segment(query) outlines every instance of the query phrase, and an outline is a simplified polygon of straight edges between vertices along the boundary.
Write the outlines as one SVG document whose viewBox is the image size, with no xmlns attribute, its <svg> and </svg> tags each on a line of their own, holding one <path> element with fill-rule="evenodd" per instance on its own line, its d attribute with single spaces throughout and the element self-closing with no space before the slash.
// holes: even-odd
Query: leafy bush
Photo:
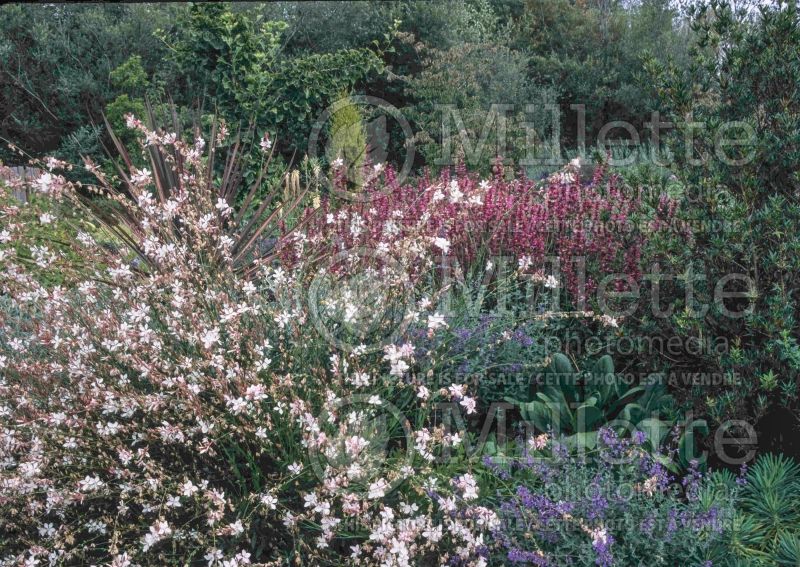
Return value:
<svg viewBox="0 0 800 567">
<path fill-rule="evenodd" d="M 332 114 L 329 130 L 329 145 L 327 155 L 330 164 L 340 159 L 347 171 L 347 178 L 355 187 L 360 187 L 367 153 L 367 142 L 361 115 L 357 107 L 350 99 L 346 93 L 341 93 L 338 100 L 344 102 L 340 108 Z"/>
<path fill-rule="evenodd" d="M 693 65 L 687 73 L 675 65 L 648 64 L 657 86 L 663 110 L 676 127 L 670 140 L 671 164 L 682 185 L 679 221 L 693 228 L 690 239 L 680 236 L 662 247 L 654 258 L 674 273 L 685 273 L 688 265 L 695 270 L 694 306 L 681 301 L 682 313 L 647 323 L 654 332 L 682 337 L 727 337 L 732 345 L 726 352 L 681 362 L 690 368 L 741 377 L 737 387 L 686 391 L 684 395 L 699 401 L 715 420 L 737 417 L 761 418 L 774 403 L 796 408 L 800 370 L 797 341 L 798 329 L 798 248 L 800 164 L 800 92 L 794 87 L 800 79 L 800 23 L 794 3 L 760 7 L 757 19 L 725 2 L 712 2 L 698 7 L 692 19 L 698 41 L 693 50 Z M 740 297 L 726 299 L 723 305 L 714 300 L 715 286 L 731 273 L 748 278 L 725 286 L 725 291 L 740 291 Z M 686 284 L 676 283 L 662 287 L 669 303 L 686 294 Z M 738 138 L 738 145 L 721 145 L 732 138 Z M 703 124 L 703 128 L 694 128 L 692 122 Z"/>
<path fill-rule="evenodd" d="M 524 53 L 490 43 L 457 45 L 446 50 L 430 50 L 426 52 L 422 71 L 411 79 L 410 88 L 415 100 L 408 113 L 416 128 L 415 140 L 425 162 L 429 167 L 449 166 L 463 160 L 474 171 L 488 173 L 496 156 L 500 155 L 510 164 L 519 164 L 520 160 L 537 157 L 552 149 L 553 121 L 551 110 L 547 106 L 556 103 L 555 88 L 542 87 L 533 82 L 527 75 L 528 58 Z M 522 127 L 523 123 L 534 124 L 536 133 L 535 148 L 530 146 L 529 131 Z"/>
<path fill-rule="evenodd" d="M 13 142 L 27 152 L 38 157 L 55 150 L 70 136 L 98 121 L 104 105 L 122 92 L 109 80 L 110 74 L 133 55 L 139 55 L 142 68 L 151 73 L 169 75 L 164 45 L 153 35 L 157 26 L 169 27 L 174 21 L 177 6 L 146 4 L 123 4 L 111 6 L 83 5 L 5 5 L 0 8 L 0 18 L 3 23 L 0 35 L 0 99 L 3 116 L 10 117 L 0 125 L 0 136 Z"/>
<path fill-rule="evenodd" d="M 648 119 L 653 109 L 654 97 L 641 78 L 644 74 L 643 54 L 661 61 L 669 59 L 681 70 L 688 66 L 688 45 L 691 37 L 676 4 L 665 0 L 654 0 L 627 5 L 613 2 L 572 2 L 568 0 L 527 0 L 518 18 L 512 20 L 505 40 L 513 47 L 530 54 L 527 77 L 539 85 L 556 87 L 561 114 L 563 143 L 570 142 L 569 147 L 575 147 L 583 134 L 574 105 L 582 105 L 587 134 L 592 140 L 606 124 L 618 120 L 629 122 L 638 128 Z"/>
<path fill-rule="evenodd" d="M 232 124 L 258 122 L 259 129 L 283 132 L 282 151 L 288 158 L 296 150 L 305 151 L 313 122 L 340 92 L 353 90 L 354 85 L 382 67 L 379 55 L 367 48 L 341 50 L 329 53 L 314 53 L 293 57 L 282 56 L 282 36 L 287 23 L 279 21 L 262 21 L 260 17 L 245 11 L 233 11 L 226 5 L 194 4 L 181 17 L 181 26 L 165 34 L 165 39 L 172 48 L 175 60 L 190 86 L 195 89 L 207 90 L 217 103 L 219 110 Z"/>
</svg>

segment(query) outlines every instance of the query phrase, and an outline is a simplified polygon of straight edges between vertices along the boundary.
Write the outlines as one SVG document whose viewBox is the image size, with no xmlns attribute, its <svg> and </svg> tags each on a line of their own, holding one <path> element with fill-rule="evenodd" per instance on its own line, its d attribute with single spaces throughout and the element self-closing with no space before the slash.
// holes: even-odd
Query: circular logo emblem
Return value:
<svg viewBox="0 0 800 567">
<path fill-rule="evenodd" d="M 406 156 L 396 177 L 397 184 L 403 184 L 413 165 L 415 152 L 413 132 L 409 123 L 398 108 L 380 98 L 362 95 L 355 95 L 337 100 L 320 114 L 313 126 L 310 134 L 307 153 L 310 159 L 324 157 L 332 167 L 329 182 L 330 191 L 342 198 L 357 201 L 368 201 L 381 191 L 365 191 L 381 174 L 389 154 L 390 147 L 404 147 Z M 333 182 L 333 177 L 338 174 L 346 178 L 345 188 Z M 393 144 L 392 136 L 396 136 L 402 132 L 402 141 L 397 141 Z M 356 113 L 350 111 L 355 107 Z"/>
</svg>

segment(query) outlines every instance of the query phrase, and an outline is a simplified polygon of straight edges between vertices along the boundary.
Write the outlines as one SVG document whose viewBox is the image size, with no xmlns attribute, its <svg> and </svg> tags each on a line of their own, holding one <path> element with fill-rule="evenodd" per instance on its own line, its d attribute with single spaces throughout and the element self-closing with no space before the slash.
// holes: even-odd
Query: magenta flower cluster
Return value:
<svg viewBox="0 0 800 567">
<path fill-rule="evenodd" d="M 649 231 L 667 229 L 675 209 L 666 195 L 648 216 L 639 193 L 624 186 L 617 176 L 608 175 L 603 166 L 596 167 L 591 176 L 582 176 L 580 163 L 574 162 L 565 169 L 542 180 L 529 179 L 523 175 L 508 179 L 499 164 L 492 178 L 482 180 L 462 167 L 443 171 L 439 177 L 422 176 L 415 185 L 398 183 L 395 172 L 389 167 L 371 178 L 356 200 L 344 204 L 338 195 L 346 189 L 344 176 L 335 174 L 332 194 L 321 199 L 319 209 L 305 211 L 305 237 L 327 249 L 346 250 L 361 247 L 379 249 L 382 242 L 403 237 L 413 237 L 458 262 L 464 270 L 489 256 L 514 257 L 521 269 L 540 274 L 553 272 L 551 258 L 559 258 L 560 281 L 574 300 L 596 291 L 600 278 L 612 274 L 623 274 L 636 280 L 640 277 L 642 249 Z M 620 290 L 626 286 L 620 278 L 613 287 Z M 284 260 L 293 253 L 286 250 Z"/>
</svg>

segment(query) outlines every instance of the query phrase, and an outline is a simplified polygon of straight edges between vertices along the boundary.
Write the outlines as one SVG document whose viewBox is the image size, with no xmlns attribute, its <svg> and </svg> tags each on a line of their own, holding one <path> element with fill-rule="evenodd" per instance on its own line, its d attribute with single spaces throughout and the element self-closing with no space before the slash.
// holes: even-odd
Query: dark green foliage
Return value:
<svg viewBox="0 0 800 567">
<path fill-rule="evenodd" d="M 93 121 L 102 123 L 99 114 L 105 104 L 120 93 L 109 78 L 112 71 L 131 57 L 133 51 L 140 55 L 139 66 L 151 72 L 163 65 L 165 50 L 153 33 L 157 25 L 168 26 L 178 6 L 170 5 L 136 4 L 99 5 L 85 4 L 17 5 L 10 4 L 0 7 L 0 134 L 29 152 L 40 153 L 51 151 L 58 147 L 66 137 Z"/>
<path fill-rule="evenodd" d="M 182 15 L 178 26 L 165 40 L 172 46 L 175 59 L 189 85 L 194 87 L 196 95 L 208 96 L 221 114 L 233 123 L 257 122 L 259 129 L 281 132 L 281 149 L 288 157 L 295 151 L 307 151 L 308 136 L 316 119 L 342 90 L 349 90 L 381 67 L 381 61 L 376 53 L 366 48 L 349 49 L 328 53 L 318 53 L 288 57 L 282 50 L 282 35 L 288 24 L 278 21 L 266 21 L 248 12 L 234 11 L 222 4 L 196 4 Z"/>
<path fill-rule="evenodd" d="M 527 0 L 521 17 L 512 24 L 510 40 L 512 46 L 531 54 L 530 76 L 536 83 L 558 87 L 560 104 L 564 117 L 562 136 L 573 145 L 577 138 L 576 113 L 570 105 L 585 105 L 586 125 L 590 139 L 594 138 L 602 126 L 612 120 L 626 120 L 639 127 L 653 108 L 653 99 L 643 79 L 642 55 L 649 52 L 661 59 L 671 54 L 678 62 L 685 58 L 687 32 L 680 26 L 675 7 L 667 0 L 647 0 L 626 5 L 621 2 L 574 2 L 570 0 Z"/>
<path fill-rule="evenodd" d="M 472 169 L 488 172 L 498 155 L 513 159 L 514 164 L 540 151 L 552 134 L 553 116 L 544 105 L 556 103 L 556 89 L 538 87 L 527 75 L 529 59 L 524 53 L 489 43 L 461 44 L 446 50 L 427 50 L 424 69 L 409 82 L 416 101 L 409 114 L 414 123 L 419 150 L 429 166 L 448 166 L 462 161 Z M 539 135 L 535 140 L 536 147 L 528 147 L 527 131 L 520 125 L 527 122 L 533 123 Z M 505 139 L 499 137 L 502 130 L 508 135 Z M 499 128 L 500 120 L 505 126 Z"/>
<path fill-rule="evenodd" d="M 679 235 L 661 250 L 657 259 L 675 273 L 683 273 L 690 264 L 703 279 L 695 282 L 695 298 L 711 307 L 706 315 L 693 316 L 682 313 L 656 323 L 664 333 L 687 337 L 727 337 L 731 345 L 727 352 L 693 361 L 681 361 L 704 371 L 738 375 L 739 383 L 735 388 L 686 392 L 687 396 L 706 400 L 706 406 L 716 420 L 734 416 L 762 417 L 773 402 L 797 408 L 797 386 L 800 379 L 800 352 L 795 338 L 800 334 L 797 291 L 800 286 L 800 95 L 800 27 L 797 10 L 793 5 L 763 6 L 758 13 L 734 12 L 726 2 L 713 2 L 698 9 L 693 18 L 697 40 L 690 69 L 685 72 L 678 66 L 649 62 L 667 120 L 677 124 L 671 140 L 673 170 L 684 186 L 680 215 L 691 228 L 691 236 Z M 750 279 L 726 285 L 725 290 L 746 292 L 743 297 L 714 302 L 715 286 L 728 274 L 740 274 Z M 726 137 L 744 139 L 743 145 L 719 146 L 719 129 L 729 127 Z M 676 283 L 666 295 L 672 300 L 685 295 L 685 285 Z M 687 116 L 704 126 L 699 129 L 688 123 Z M 730 317 L 721 307 L 743 316 Z"/>
<path fill-rule="evenodd" d="M 400 21 L 400 33 L 410 34 L 430 47 L 444 49 L 466 42 L 479 42 L 493 39 L 498 28 L 499 3 L 482 0 L 430 2 L 425 0 L 406 0 L 402 1 L 372 2 L 349 1 L 329 2 L 282 2 L 264 5 L 258 9 L 268 18 L 286 21 L 290 27 L 290 36 L 287 42 L 287 49 L 293 52 L 327 52 L 367 45 L 376 40 L 381 40 L 395 21 Z"/>
</svg>

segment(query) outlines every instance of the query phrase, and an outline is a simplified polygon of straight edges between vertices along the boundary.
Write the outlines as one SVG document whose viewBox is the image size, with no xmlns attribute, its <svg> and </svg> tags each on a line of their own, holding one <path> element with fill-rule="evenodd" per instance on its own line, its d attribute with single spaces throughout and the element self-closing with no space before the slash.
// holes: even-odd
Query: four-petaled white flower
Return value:
<svg viewBox="0 0 800 567">
<path fill-rule="evenodd" d="M 450 241 L 445 238 L 440 237 L 436 237 L 433 242 L 435 246 L 441 250 L 444 254 L 448 254 L 450 247 Z"/>
<path fill-rule="evenodd" d="M 437 312 L 428 316 L 428 321 L 427 325 L 429 330 L 433 331 L 440 328 L 446 327 L 448 326 L 445 320 L 445 317 Z"/>
</svg>

